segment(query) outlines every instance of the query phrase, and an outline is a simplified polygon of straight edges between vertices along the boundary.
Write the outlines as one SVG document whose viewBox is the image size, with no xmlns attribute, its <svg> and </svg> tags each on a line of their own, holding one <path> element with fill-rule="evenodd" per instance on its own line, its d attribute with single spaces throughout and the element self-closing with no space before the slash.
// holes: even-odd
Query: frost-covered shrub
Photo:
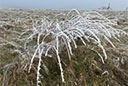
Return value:
<svg viewBox="0 0 128 86">
<path fill-rule="evenodd" d="M 25 32 L 20 35 L 23 36 L 26 32 L 30 31 L 29 34 L 31 34 L 27 38 L 24 47 L 26 48 L 31 46 L 27 45 L 34 40 L 36 40 L 36 43 L 34 43 L 33 48 L 31 48 L 34 53 L 31 59 L 30 68 L 29 66 L 29 71 L 31 70 L 33 62 L 34 59 L 37 58 L 39 59 L 38 63 L 37 72 L 37 86 L 39 86 L 40 80 L 40 72 L 42 62 L 43 64 L 43 65 L 46 70 L 48 69 L 43 62 L 42 58 L 45 57 L 52 57 L 55 53 L 58 60 L 58 62 L 60 69 L 61 74 L 62 82 L 65 82 L 64 77 L 63 66 L 62 68 L 60 53 L 64 46 L 65 47 L 66 47 L 70 61 L 73 54 L 72 51 L 73 46 L 75 48 L 77 48 L 77 45 L 76 40 L 80 39 L 81 41 L 85 46 L 93 44 L 98 47 L 101 48 L 102 51 L 104 56 L 103 56 L 96 50 L 95 50 L 101 59 L 103 63 L 105 63 L 104 60 L 107 59 L 107 55 L 105 50 L 102 44 L 102 39 L 105 39 L 109 44 L 110 42 L 111 46 L 115 48 L 114 44 L 112 43 L 111 39 L 115 39 L 119 41 L 119 37 L 122 35 L 128 35 L 124 31 L 113 28 L 116 24 L 116 21 L 112 21 L 106 18 L 97 12 L 93 11 L 90 11 L 81 13 L 74 9 L 67 14 L 61 14 L 54 17 L 56 18 L 52 19 L 52 20 L 46 17 L 45 17 L 40 21 L 38 21 L 34 24 L 32 29 L 29 29 Z M 57 17 L 59 16 L 63 17 L 62 19 L 58 19 Z M 94 48 L 91 49 L 94 50 Z"/>
</svg>

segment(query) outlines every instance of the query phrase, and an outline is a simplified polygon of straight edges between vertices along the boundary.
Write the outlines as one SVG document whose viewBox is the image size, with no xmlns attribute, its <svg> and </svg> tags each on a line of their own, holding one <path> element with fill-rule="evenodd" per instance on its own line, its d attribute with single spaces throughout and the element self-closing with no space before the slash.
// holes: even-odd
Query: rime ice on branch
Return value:
<svg viewBox="0 0 128 86">
<path fill-rule="evenodd" d="M 77 48 L 76 39 L 77 41 L 78 37 L 85 46 L 91 44 L 93 44 L 98 47 L 101 48 L 102 51 L 104 56 L 103 56 L 96 50 L 95 50 L 101 59 L 102 63 L 105 63 L 104 60 L 107 59 L 107 55 L 105 50 L 101 42 L 102 42 L 101 38 L 104 38 L 111 46 L 115 48 L 114 44 L 112 43 L 111 38 L 118 40 L 119 40 L 120 35 L 128 35 L 124 31 L 113 28 L 112 26 L 116 25 L 116 21 L 112 21 L 106 18 L 97 12 L 95 11 L 90 11 L 81 13 L 77 10 L 74 9 L 67 14 L 62 14 L 63 18 L 64 17 L 62 20 L 58 20 L 57 16 L 61 16 L 61 14 L 56 16 L 55 15 L 55 19 L 51 20 L 48 18 L 45 17 L 41 20 L 43 21 L 37 21 L 33 27 L 33 28 L 26 31 L 25 33 L 29 31 L 33 31 L 32 32 L 26 40 L 25 47 L 27 47 L 27 43 L 31 42 L 34 39 L 36 39 L 36 44 L 34 47 L 34 53 L 31 59 L 31 61 L 29 70 L 30 72 L 33 62 L 34 58 L 38 58 L 39 59 L 37 71 L 37 86 L 39 85 L 40 81 L 40 71 L 42 63 L 44 64 L 42 58 L 47 56 L 48 57 L 52 57 L 51 51 L 55 53 L 58 60 L 58 62 L 61 74 L 62 82 L 65 82 L 64 77 L 63 66 L 62 68 L 60 53 L 62 49 L 65 45 L 70 61 L 73 54 L 72 51 L 72 47 L 73 47 Z M 22 36 L 24 34 L 23 32 Z"/>
</svg>

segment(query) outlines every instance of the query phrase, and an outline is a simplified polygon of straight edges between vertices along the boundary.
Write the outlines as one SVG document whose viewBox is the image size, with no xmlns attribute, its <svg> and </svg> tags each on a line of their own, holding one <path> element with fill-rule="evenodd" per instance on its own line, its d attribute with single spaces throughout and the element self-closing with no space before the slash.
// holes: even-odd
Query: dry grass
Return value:
<svg viewBox="0 0 128 86">
<path fill-rule="evenodd" d="M 9 33 L 9 37 L 1 37 L 1 43 L 0 47 L 2 52 L 4 52 L 0 57 L 2 61 L 6 60 L 6 62 L 1 62 L 0 65 L 2 66 L 1 71 L 2 78 L 0 78 L 3 85 L 4 86 L 35 86 L 37 81 L 41 81 L 43 86 L 77 86 L 85 86 L 83 85 L 92 86 L 107 86 L 112 80 L 114 84 L 115 83 L 119 82 L 122 84 L 128 84 L 125 82 L 121 83 L 120 81 L 115 72 L 120 72 L 120 69 L 114 70 L 115 66 L 113 66 L 114 62 L 110 60 L 113 59 L 113 55 L 110 54 L 108 47 L 112 50 L 111 46 L 115 47 L 119 47 L 116 43 L 121 35 L 126 35 L 126 33 L 121 30 L 117 30 L 112 27 L 115 23 L 115 22 L 109 20 L 99 14 L 100 13 L 89 11 L 91 12 L 86 12 L 81 15 L 79 12 L 73 11 L 73 13 L 71 12 L 67 15 L 63 13 L 60 16 L 59 14 L 52 20 L 45 18 L 42 22 L 39 20 L 33 28 L 26 31 L 26 27 L 28 27 L 27 23 L 22 22 L 22 20 L 17 22 L 13 23 L 13 27 L 8 26 L 8 24 L 5 24 L 3 34 Z M 39 51 L 36 47 L 40 45 L 40 50 L 45 48 L 43 54 L 38 54 Z M 27 40 L 26 45 L 23 45 L 26 39 L 24 40 L 30 33 L 31 36 Z M 50 45 L 55 48 L 49 49 L 47 54 L 46 52 Z M 22 25 L 23 23 L 23 27 L 19 27 L 22 29 L 16 29 L 18 25 Z M 104 60 L 104 56 L 108 55 L 108 60 Z M 100 40 L 102 47 L 97 46 Z M 88 26 L 92 33 L 86 30 Z M 20 32 L 24 33 L 18 39 Z M 33 55 L 32 61 L 30 66 L 30 60 Z M 31 23 L 29 27 L 32 28 L 32 21 Z M 63 42 L 62 37 L 64 37 L 65 43 Z M 114 40 L 113 44 L 110 40 Z M 38 51 L 37 53 L 34 51 L 37 49 Z M 61 82 L 65 80 L 65 84 Z M 105 25 L 104 30 L 102 30 L 104 25 Z M 87 37 L 90 36 L 90 37 L 87 41 Z M 35 52 L 36 54 L 34 57 L 33 54 Z M 123 74 L 126 75 L 126 81 L 127 79 L 127 74 Z M 55 33 L 53 35 L 48 33 Z M 60 36 L 56 35 L 60 33 Z M 83 46 L 84 43 L 87 46 Z M 112 52 L 116 52 L 116 48 L 115 50 Z M 114 80 L 115 78 L 116 76 L 116 82 Z M 119 41 L 123 42 L 122 39 Z M 39 44 L 43 43 L 42 46 Z M 41 59 L 43 62 L 40 63 Z M 76 32 L 75 34 L 70 34 Z M 56 49 L 58 45 L 58 50 Z M 27 70 L 30 68 L 32 70 Z M 100 24 L 101 26 L 96 25 Z M 72 28 L 74 28 L 73 30 L 72 32 Z M 107 37 L 105 40 L 105 36 Z M 54 49 L 57 51 L 56 53 Z M 118 56 L 117 54 L 114 56 Z M 110 76 L 114 76 L 114 78 Z M 106 47 L 107 45 L 107 48 L 103 48 Z M 35 21 L 35 19 L 32 20 Z M 9 27 L 9 29 L 6 28 Z M 106 49 L 106 52 L 104 50 Z M 51 57 L 48 56 L 53 56 Z"/>
</svg>

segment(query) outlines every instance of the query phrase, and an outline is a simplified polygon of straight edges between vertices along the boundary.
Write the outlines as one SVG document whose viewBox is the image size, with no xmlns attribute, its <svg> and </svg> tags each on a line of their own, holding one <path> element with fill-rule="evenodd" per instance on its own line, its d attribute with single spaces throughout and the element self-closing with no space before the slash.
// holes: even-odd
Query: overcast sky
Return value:
<svg viewBox="0 0 128 86">
<path fill-rule="evenodd" d="M 117 9 L 121 10 L 122 8 L 122 10 L 126 8 L 127 6 L 128 8 L 128 0 L 0 0 L 0 8 L 26 8 L 41 9 L 74 9 L 72 8 L 81 9 L 95 9 L 103 6 L 107 6 L 109 2 L 110 4 L 111 2 L 111 7 L 114 9 L 119 10 Z"/>
</svg>

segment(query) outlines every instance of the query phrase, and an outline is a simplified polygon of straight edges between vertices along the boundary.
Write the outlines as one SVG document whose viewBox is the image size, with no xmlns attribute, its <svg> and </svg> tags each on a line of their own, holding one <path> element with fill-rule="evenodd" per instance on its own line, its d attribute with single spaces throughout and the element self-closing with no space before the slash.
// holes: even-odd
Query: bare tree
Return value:
<svg viewBox="0 0 128 86">
<path fill-rule="evenodd" d="M 128 7 L 126 7 L 126 11 L 128 11 Z"/>
<path fill-rule="evenodd" d="M 109 2 L 108 6 L 103 6 L 100 8 L 97 9 L 104 10 L 112 10 L 111 5 Z"/>
<path fill-rule="evenodd" d="M 109 2 L 107 9 L 107 10 L 111 10 L 112 8 L 111 9 L 111 4 Z"/>
</svg>

